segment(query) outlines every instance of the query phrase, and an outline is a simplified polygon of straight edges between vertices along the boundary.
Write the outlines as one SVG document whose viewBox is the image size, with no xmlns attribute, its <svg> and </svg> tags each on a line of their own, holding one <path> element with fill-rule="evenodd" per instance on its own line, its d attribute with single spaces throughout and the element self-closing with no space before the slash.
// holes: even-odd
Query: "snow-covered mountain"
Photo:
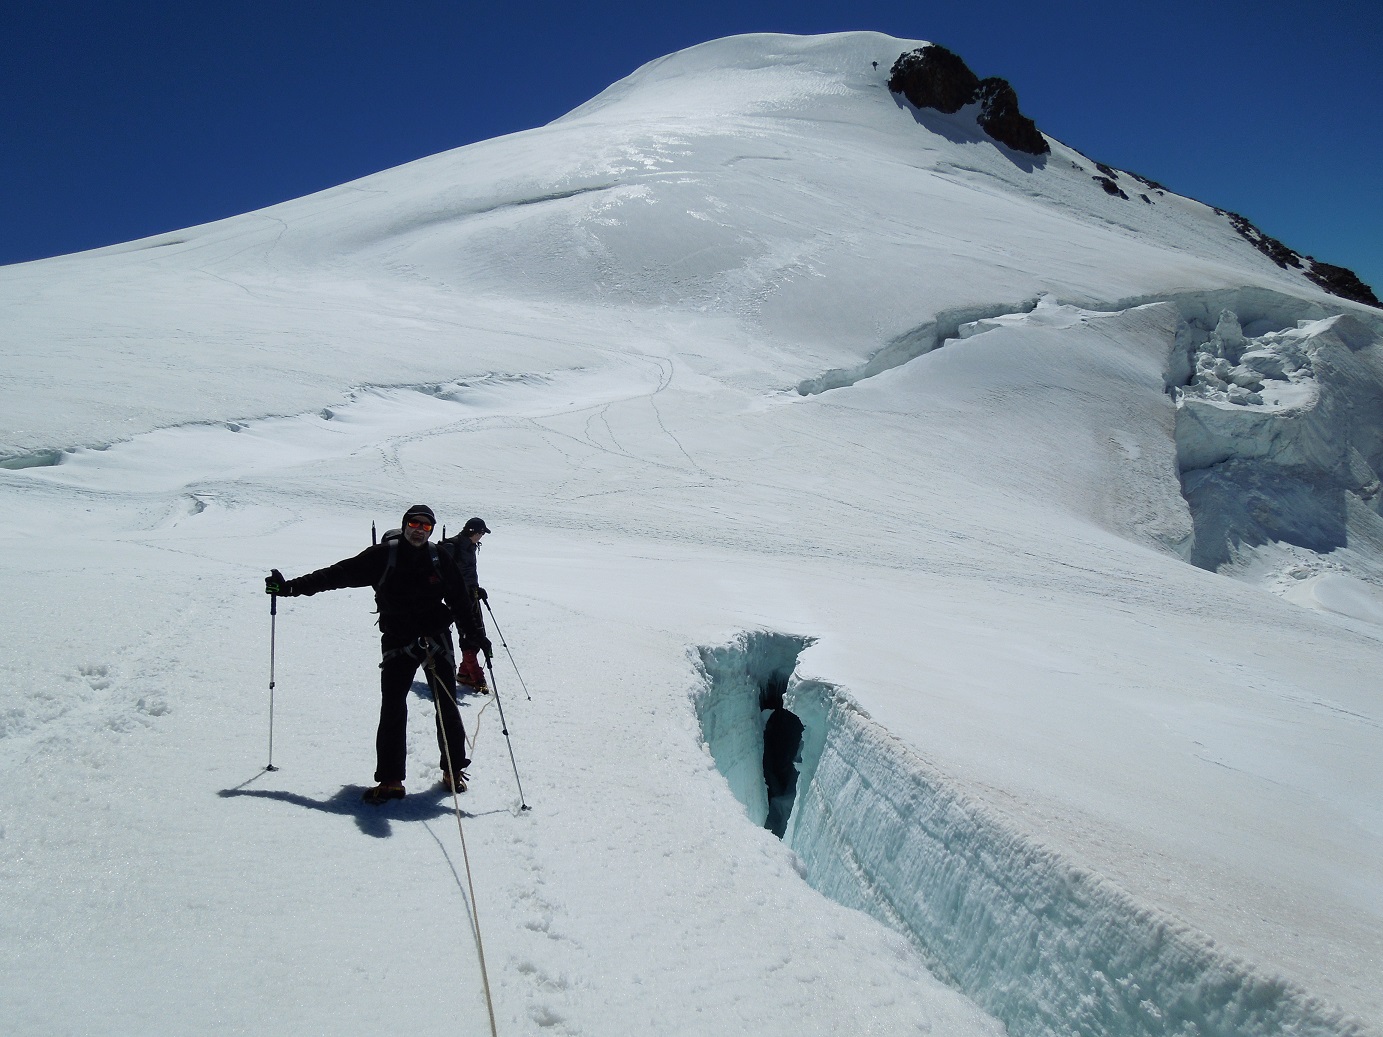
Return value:
<svg viewBox="0 0 1383 1037">
<path fill-rule="evenodd" d="M 5 1033 L 490 1032 L 471 921 L 479 918 L 498 1033 L 1341 1034 L 1380 1031 L 1383 946 L 1383 712 L 1375 679 L 1383 653 L 1383 312 L 1334 296 L 1264 252 L 1225 214 L 1050 141 L 1046 156 L 1011 151 L 979 129 L 974 103 L 950 115 L 914 106 L 887 88 L 894 61 L 923 42 L 857 34 L 722 39 L 651 63 L 552 125 L 466 147 L 242 217 L 111 248 L 0 270 L 6 376 L 0 383 L 0 558 L 7 586 L 0 737 L 5 997 Z M 412 710 L 409 799 L 381 810 L 358 802 L 373 765 L 376 650 L 366 591 L 282 601 L 272 628 L 260 580 L 271 566 L 296 575 L 354 553 L 421 499 L 454 528 L 474 513 L 490 524 L 480 571 L 523 683 L 502 649 L 495 666 L 514 756 L 486 699 L 463 710 L 476 743 L 462 844 L 436 780 L 429 702 Z M 787 704 L 805 723 L 797 797 L 783 841 L 764 829 L 762 688 L 789 674 Z M 268 772 L 270 630 L 277 681 Z"/>
</svg>

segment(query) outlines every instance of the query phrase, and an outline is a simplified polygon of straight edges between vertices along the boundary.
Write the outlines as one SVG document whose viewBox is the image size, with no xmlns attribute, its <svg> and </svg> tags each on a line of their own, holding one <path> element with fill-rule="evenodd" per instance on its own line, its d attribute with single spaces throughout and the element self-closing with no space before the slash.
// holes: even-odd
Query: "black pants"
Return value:
<svg viewBox="0 0 1383 1037">
<path fill-rule="evenodd" d="M 469 765 L 464 728 L 456 703 L 455 664 L 450 628 L 426 636 L 431 649 L 431 654 L 420 646 L 417 638 L 403 638 L 386 634 L 381 640 L 383 659 L 381 666 L 381 708 L 376 742 L 377 754 L 376 782 L 402 782 L 405 776 L 408 696 L 418 668 L 422 665 L 434 697 L 440 768 L 447 772 L 447 751 L 449 747 L 452 767 L 458 770 Z"/>
</svg>

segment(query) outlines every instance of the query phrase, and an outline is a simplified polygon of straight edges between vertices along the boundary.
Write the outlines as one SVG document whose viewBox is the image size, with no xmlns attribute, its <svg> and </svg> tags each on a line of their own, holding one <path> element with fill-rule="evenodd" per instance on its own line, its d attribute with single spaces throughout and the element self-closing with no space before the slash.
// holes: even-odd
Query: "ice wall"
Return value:
<svg viewBox="0 0 1383 1037">
<path fill-rule="evenodd" d="M 1383 340 L 1375 323 L 1348 314 L 1323 315 L 1318 308 L 1262 292 L 1178 299 L 1184 316 L 1169 366 L 1169 386 L 1177 405 L 1176 438 L 1183 488 L 1196 529 L 1190 561 L 1212 571 L 1234 560 L 1243 550 L 1274 542 L 1292 544 L 1323 555 L 1349 545 L 1365 546 L 1383 573 L 1383 522 L 1378 515 L 1383 493 Z"/>
<path fill-rule="evenodd" d="M 1363 1032 L 1361 1025 L 1293 986 L 1223 954 L 1199 933 L 1137 902 L 1109 882 L 1023 835 L 1006 819 L 973 799 L 880 727 L 839 688 L 793 677 L 786 701 L 806 725 L 797 801 L 784 839 L 801 858 L 808 883 L 825 895 L 874 916 L 912 937 L 937 973 L 1005 1023 L 1014 1037 L 1191 1037 L 1240 1037 L 1353 1035 Z M 752 632 L 725 646 L 698 650 L 707 680 L 694 697 L 708 748 L 755 824 L 763 819 L 757 679 L 786 664 L 807 639 Z"/>
</svg>

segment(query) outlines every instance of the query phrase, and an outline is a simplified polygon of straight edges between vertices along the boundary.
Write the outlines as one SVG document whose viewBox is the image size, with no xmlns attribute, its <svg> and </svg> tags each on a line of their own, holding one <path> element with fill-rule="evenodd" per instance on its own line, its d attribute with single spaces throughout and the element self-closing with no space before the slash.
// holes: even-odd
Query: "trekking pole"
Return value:
<svg viewBox="0 0 1383 1037">
<path fill-rule="evenodd" d="M 529 701 L 532 701 L 531 696 L 528 691 L 526 683 L 518 669 L 517 665 L 490 607 L 487 598 L 480 599 L 484 605 L 486 610 L 490 615 L 491 621 L 494 625 L 502 645 L 510 659 L 512 665 Z"/>
<path fill-rule="evenodd" d="M 268 761 L 265 771 L 277 771 L 272 762 L 275 676 L 275 665 L 277 598 L 277 594 L 271 594 L 271 642 L 269 687 L 270 695 Z"/>
<path fill-rule="evenodd" d="M 505 737 L 520 796 L 522 812 L 532 809 L 527 804 L 524 796 L 505 716 L 501 700 L 494 677 L 492 663 L 490 658 L 487 654 L 486 664 L 490 677 L 490 686 L 500 713 L 502 731 Z"/>
</svg>

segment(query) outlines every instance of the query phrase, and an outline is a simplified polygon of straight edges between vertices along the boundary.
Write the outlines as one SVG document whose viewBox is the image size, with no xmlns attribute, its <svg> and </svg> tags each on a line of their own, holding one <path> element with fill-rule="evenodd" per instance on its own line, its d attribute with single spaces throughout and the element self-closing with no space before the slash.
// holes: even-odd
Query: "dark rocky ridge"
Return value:
<svg viewBox="0 0 1383 1037">
<path fill-rule="evenodd" d="M 980 83 L 977 98 L 982 106 L 976 121 L 993 138 L 1015 150 L 1034 155 L 1042 155 L 1050 152 L 1050 146 L 1032 120 L 1021 113 L 1016 92 L 1007 80 L 991 76 Z"/>
<path fill-rule="evenodd" d="M 902 95 L 917 108 L 931 108 L 946 114 L 953 114 L 969 103 L 978 102 L 982 105 L 976 120 L 990 137 L 1016 151 L 1034 155 L 1048 154 L 1051 148 L 1032 120 L 1021 113 L 1016 93 L 1008 81 L 995 77 L 980 80 L 958 55 L 935 43 L 900 56 L 891 68 L 888 86 L 891 91 Z"/>
<path fill-rule="evenodd" d="M 1275 238 L 1265 234 L 1246 218 L 1238 214 L 1216 209 L 1216 212 L 1227 217 L 1234 229 L 1256 248 L 1283 269 L 1291 268 L 1301 270 L 1304 276 L 1326 291 L 1339 297 L 1379 308 L 1383 307 L 1373 290 L 1349 269 L 1317 261 L 1312 257 L 1302 255 Z"/>
<path fill-rule="evenodd" d="M 1050 154 L 1050 146 L 1032 120 L 1021 114 L 1015 90 L 1006 80 L 994 77 L 981 80 L 958 55 L 943 46 L 932 44 L 900 55 L 893 64 L 887 85 L 891 92 L 903 95 L 915 108 L 927 108 L 951 115 L 968 104 L 979 102 L 978 124 L 990 137 L 1016 151 L 1034 155 Z M 1217 209 L 1248 242 L 1283 269 L 1294 268 L 1325 291 L 1346 299 L 1383 309 L 1374 291 L 1350 270 L 1305 257 L 1262 232 L 1244 217 Z M 1094 163 L 1101 174 L 1092 178 L 1106 194 L 1127 201 L 1130 197 L 1118 183 L 1120 172 L 1102 163 Z M 1165 192 L 1164 186 L 1141 175 L 1123 172 L 1160 195 Z M 1137 196 L 1150 206 L 1155 203 L 1145 192 Z"/>
<path fill-rule="evenodd" d="M 1306 272 L 1307 277 L 1326 291 L 1334 295 L 1382 309 L 1383 305 L 1373 290 L 1352 271 L 1346 268 L 1317 261 L 1308 257 L 1311 267 Z"/>
</svg>

